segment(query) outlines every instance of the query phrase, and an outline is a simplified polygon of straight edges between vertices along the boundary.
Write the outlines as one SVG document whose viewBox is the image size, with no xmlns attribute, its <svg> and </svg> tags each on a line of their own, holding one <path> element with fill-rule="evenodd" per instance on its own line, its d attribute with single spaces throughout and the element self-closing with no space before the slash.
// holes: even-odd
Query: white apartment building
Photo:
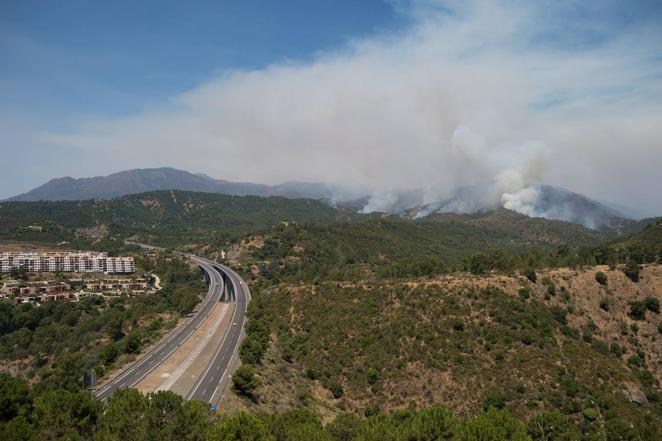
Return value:
<svg viewBox="0 0 662 441">
<path fill-rule="evenodd" d="M 1 252 L 0 257 L 0 272 L 7 272 L 17 269 L 25 268 L 29 272 L 37 272 L 46 271 L 53 272 L 92 272 L 115 273 L 135 273 L 135 265 L 133 257 L 108 257 L 107 253 L 99 252 Z"/>
</svg>

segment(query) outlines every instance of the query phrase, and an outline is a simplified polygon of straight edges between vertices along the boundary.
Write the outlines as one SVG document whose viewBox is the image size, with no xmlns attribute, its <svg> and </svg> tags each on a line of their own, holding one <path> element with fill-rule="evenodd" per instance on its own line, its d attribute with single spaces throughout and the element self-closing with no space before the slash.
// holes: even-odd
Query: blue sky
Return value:
<svg viewBox="0 0 662 441">
<path fill-rule="evenodd" d="M 4 0 L 0 6 L 0 115 L 5 119 L 4 136 L 0 134 L 0 149 L 13 166 L 3 174 L 0 199 L 33 187 L 59 174 L 85 176 L 89 173 L 106 172 L 62 157 L 76 154 L 64 148 L 56 152 L 49 146 L 33 140 L 33 133 L 45 130 L 70 130 L 82 122 L 107 117 L 129 115 L 162 105 L 175 95 L 190 89 L 219 73 L 235 69 L 257 69 L 283 59 L 306 60 L 320 50 L 341 46 L 351 39 L 404 26 L 407 18 L 396 13 L 390 5 L 379 0 L 343 1 L 320 1 L 300 0 L 281 2 L 248 0 L 238 1 L 70 1 Z M 32 161 L 35 157 L 59 166 L 50 175 Z"/>
<path fill-rule="evenodd" d="M 61 119 L 73 121 L 91 115 L 117 115 L 130 114 L 158 104 L 172 95 L 190 89 L 217 73 L 227 69 L 259 69 L 281 59 L 305 60 L 317 51 L 342 45 L 349 39 L 400 26 L 404 20 L 389 5 L 379 0 L 343 1 L 319 1 L 301 0 L 282 2 L 248 0 L 183 2 L 179 1 L 43 1 L 7 0 L 0 3 L 0 69 L 1 98 L 5 109 L 41 118 L 46 125 L 61 125 Z"/>
<path fill-rule="evenodd" d="M 616 1 L 431 0 L 289 1 L 148 1 L 132 2 L 4 0 L 0 7 L 0 148 L 5 165 L 0 183 L 0 198 L 26 191 L 52 178 L 66 175 L 86 177 L 137 167 L 172 166 L 227 179 L 274 183 L 290 179 L 334 181 L 386 191 L 395 187 L 431 187 L 431 197 L 476 181 L 516 176 L 519 187 L 541 182 L 564 186 L 605 200 L 646 205 L 645 211 L 654 213 L 661 204 L 659 166 L 662 161 L 662 125 L 657 117 L 662 112 L 662 4 L 656 0 Z"/>
</svg>

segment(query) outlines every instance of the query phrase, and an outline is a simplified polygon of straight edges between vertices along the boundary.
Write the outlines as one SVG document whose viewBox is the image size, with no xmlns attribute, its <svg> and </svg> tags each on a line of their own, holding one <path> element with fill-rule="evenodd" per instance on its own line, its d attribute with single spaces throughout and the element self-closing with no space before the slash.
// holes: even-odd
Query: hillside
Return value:
<svg viewBox="0 0 662 441">
<path fill-rule="evenodd" d="M 383 193 L 331 184 L 290 181 L 274 186 L 243 182 L 234 182 L 213 178 L 201 173 L 196 174 L 168 167 L 158 168 L 126 170 L 106 176 L 83 178 L 66 177 L 53 179 L 42 185 L 25 193 L 12 197 L 8 201 L 80 201 L 92 199 L 111 199 L 127 195 L 166 190 L 213 193 L 235 196 L 280 196 L 288 198 L 304 198 L 320 200 L 344 211 L 359 213 L 372 213 L 379 212 L 395 214 L 408 218 L 421 218 L 437 214 L 449 214 L 472 215 L 489 213 L 506 208 L 534 218 L 566 221 L 594 229 L 603 230 L 609 229 L 630 234 L 639 227 L 638 223 L 606 204 L 563 188 L 544 185 L 535 185 L 522 190 L 527 191 L 526 195 L 508 195 L 513 198 L 526 197 L 526 205 L 504 202 L 494 183 L 461 187 L 453 191 L 448 198 L 429 203 L 424 203 L 426 191 L 422 189 L 396 190 Z"/>
<path fill-rule="evenodd" d="M 510 209 L 534 218 L 544 218 L 550 220 L 560 220 L 584 226 L 588 228 L 601 230 L 606 229 L 625 230 L 636 222 L 616 210 L 598 201 L 581 194 L 562 188 L 546 185 L 535 185 L 521 190 L 513 194 L 500 194 L 493 183 L 459 188 L 449 198 L 420 206 L 410 208 L 404 212 L 405 216 L 416 218 L 428 216 L 437 213 L 476 214 L 493 212 L 505 208 Z M 512 203 L 507 202 L 509 198 L 513 199 Z"/>
<path fill-rule="evenodd" d="M 611 433 L 618 433 L 615 428 L 632 425 L 643 432 L 660 434 L 662 363 L 661 320 L 659 308 L 634 317 L 632 302 L 662 297 L 662 267 L 655 265 L 644 268 L 639 284 L 629 280 L 622 271 L 603 267 L 581 270 L 557 269 L 538 272 L 535 283 L 522 276 L 475 276 L 456 274 L 429 279 L 355 283 L 283 284 L 271 287 L 256 283 L 251 315 L 253 329 L 242 353 L 243 360 L 259 360 L 256 365 L 262 381 L 254 402 L 235 400 L 236 408 L 274 411 L 302 405 L 331 416 L 339 409 L 368 414 L 411 406 L 420 407 L 442 402 L 457 414 L 470 415 L 487 406 L 505 407 L 523 419 L 543 411 L 558 411 L 587 431 L 598 430 L 592 412 L 602 412 Z M 263 354 L 256 346 L 262 325 L 267 328 L 271 343 Z M 595 280 L 597 270 L 606 274 L 604 285 Z"/>
<path fill-rule="evenodd" d="M 264 198 L 253 196 L 239 197 L 208 193 L 196 193 L 177 191 L 161 191 L 106 200 L 44 202 L 5 202 L 0 205 L 0 240 L 11 241 L 59 242 L 80 239 L 98 240 L 115 236 L 124 238 L 137 234 L 142 241 L 155 241 L 163 246 L 181 245 L 191 241 L 202 243 L 212 242 L 214 237 L 227 239 L 230 235 L 264 229 L 283 221 L 300 222 L 331 222 L 343 217 L 341 213 L 319 201 L 304 199 L 288 199 L 281 197 Z"/>
<path fill-rule="evenodd" d="M 189 245 L 193 248 L 210 245 L 226 247 L 228 243 L 245 234 L 264 233 L 284 221 L 293 222 L 298 225 L 296 230 L 285 230 L 286 240 L 310 242 L 310 246 L 319 250 L 334 248 L 338 259 L 341 254 L 363 261 L 375 262 L 378 257 L 382 263 L 389 262 L 379 255 L 418 260 L 435 259 L 447 266 L 474 252 L 498 248 L 513 250 L 541 247 L 548 249 L 561 245 L 575 247 L 595 245 L 615 236 L 607 232 L 598 232 L 565 222 L 531 218 L 505 210 L 479 215 L 436 215 L 417 220 L 410 220 L 388 215 L 358 215 L 335 209 L 318 200 L 277 197 L 235 196 L 177 191 L 161 191 L 126 196 L 109 200 L 17 202 L 0 203 L 0 240 L 50 243 L 83 241 L 96 242 L 112 238 L 129 238 L 167 246 Z M 291 236 L 294 231 L 304 234 L 304 239 Z M 280 234 L 276 228 L 274 239 Z"/>
<path fill-rule="evenodd" d="M 215 193 L 237 196 L 282 196 L 292 198 L 308 198 L 321 199 L 330 198 L 333 190 L 331 186 L 319 183 L 289 182 L 274 186 L 215 179 L 203 174 L 193 174 L 186 171 L 165 167 L 163 168 L 126 170 L 106 176 L 83 178 L 64 177 L 53 179 L 35 189 L 8 199 L 12 201 L 49 201 L 103 199 L 110 199 L 127 195 L 162 190 L 172 190 Z"/>
<path fill-rule="evenodd" d="M 505 209 L 498 209 L 490 212 L 462 216 L 450 213 L 440 214 L 434 214 L 420 220 L 420 222 L 458 222 L 477 227 L 487 229 L 506 236 L 516 236 L 523 240 L 553 245 L 590 246 L 610 237 L 610 233 L 591 230 L 576 224 L 564 221 L 539 218 L 533 218 Z"/>
<path fill-rule="evenodd" d="M 564 222 L 530 218 L 508 211 L 480 216 L 437 215 L 417 220 L 409 220 L 387 215 L 372 215 L 355 218 L 350 222 L 322 225 L 307 225 L 281 226 L 256 237 L 250 237 L 231 248 L 227 255 L 230 262 L 252 268 L 253 272 L 277 280 L 284 277 L 305 281 L 332 279 L 358 280 L 368 277 L 413 277 L 436 274 L 469 268 L 469 259 L 480 254 L 488 254 L 503 269 L 513 269 L 520 266 L 542 265 L 556 261 L 556 247 L 564 246 L 570 249 L 593 246 L 607 241 L 614 236 Z"/>
<path fill-rule="evenodd" d="M 286 425 L 299 426 L 297 418 L 306 418 L 316 429 L 301 439 L 361 439 L 382 440 L 389 430 L 400 430 L 397 440 L 416 439 L 420 416 L 441 411 L 456 429 L 489 416 L 533 435 L 541 423 L 564 427 L 569 439 L 597 436 L 604 427 L 625 439 L 655 439 L 660 436 L 662 355 L 659 304 L 662 294 L 662 273 L 658 253 L 646 251 L 660 243 L 659 222 L 642 223 L 642 230 L 627 238 L 565 222 L 532 218 L 506 210 L 472 215 L 438 214 L 415 220 L 386 214 L 352 215 L 315 200 L 161 191 L 104 200 L 45 202 L 5 202 L 0 205 L 0 241 L 66 247 L 114 250 L 130 238 L 222 259 L 243 273 L 253 292 L 246 339 L 240 350 L 242 362 L 255 368 L 256 378 L 251 394 L 229 393 L 224 409 L 243 410 L 274 433 L 274 439 L 291 439 L 279 432 Z M 0 348 L 8 360 L 6 371 L 17 373 L 22 368 L 31 382 L 51 374 L 54 382 L 63 374 L 55 352 L 82 351 L 76 340 L 83 341 L 87 365 L 111 369 L 124 344 L 118 345 L 106 364 L 106 338 L 103 326 L 82 339 L 77 336 L 89 325 L 99 327 L 97 306 L 68 304 L 56 309 L 65 322 L 50 323 L 50 308 L 38 308 L 40 325 L 26 341 L 21 307 L 14 308 Z M 124 313 L 123 319 L 141 322 L 141 315 L 164 311 L 185 312 L 192 306 L 189 298 L 166 293 Z M 374 436 L 319 435 L 324 420 L 329 431 L 351 417 L 355 428 Z M 186 407 L 172 395 L 153 395 L 141 408 L 162 405 Z M 39 401 L 58 385 L 44 379 L 34 386 Z M 116 406 L 124 408 L 123 400 L 139 400 L 119 394 Z M 49 340 L 47 330 L 55 330 L 63 338 Z M 442 403 L 451 410 L 431 407 Z M 593 268 L 597 262 L 612 265 Z"/>
<path fill-rule="evenodd" d="M 619 242 L 625 245 L 640 245 L 650 247 L 657 247 L 658 249 L 662 249 L 662 218 L 655 218 L 651 219 L 647 219 L 640 222 L 642 228 Z"/>
</svg>

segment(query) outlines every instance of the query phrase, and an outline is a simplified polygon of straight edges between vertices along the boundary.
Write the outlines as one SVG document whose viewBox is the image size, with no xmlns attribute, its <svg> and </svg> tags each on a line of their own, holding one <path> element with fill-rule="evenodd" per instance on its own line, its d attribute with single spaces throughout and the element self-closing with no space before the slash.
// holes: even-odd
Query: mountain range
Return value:
<svg viewBox="0 0 662 441">
<path fill-rule="evenodd" d="M 282 196 L 290 198 L 302 198 L 321 199 L 330 198 L 334 191 L 332 186 L 321 183 L 301 183 L 293 181 L 274 186 L 259 184 L 229 181 L 212 178 L 204 174 L 196 174 L 172 168 L 154 168 L 150 169 L 134 169 L 103 176 L 87 178 L 78 178 L 66 177 L 53 179 L 32 190 L 8 199 L 10 201 L 18 201 L 110 199 L 121 196 L 159 190 L 176 190 L 215 193 L 237 196 Z"/>
<path fill-rule="evenodd" d="M 631 217 L 613 207 L 583 195 L 562 188 L 545 185 L 534 185 L 512 195 L 496 194 L 494 184 L 484 184 L 459 188 L 449 196 L 432 202 L 425 202 L 425 192 L 419 189 L 373 194 L 357 198 L 355 193 L 331 184 L 290 181 L 274 186 L 252 183 L 227 181 L 172 168 L 153 168 L 126 170 L 106 176 L 86 178 L 65 177 L 54 179 L 32 190 L 7 200 L 18 201 L 110 199 L 124 195 L 163 190 L 176 190 L 215 193 L 237 196 L 280 196 L 293 199 L 300 198 L 316 199 L 357 212 L 386 212 L 408 218 L 418 218 L 438 213 L 475 214 L 506 208 L 530 216 L 571 222 L 595 229 L 622 229 L 634 222 Z"/>
</svg>

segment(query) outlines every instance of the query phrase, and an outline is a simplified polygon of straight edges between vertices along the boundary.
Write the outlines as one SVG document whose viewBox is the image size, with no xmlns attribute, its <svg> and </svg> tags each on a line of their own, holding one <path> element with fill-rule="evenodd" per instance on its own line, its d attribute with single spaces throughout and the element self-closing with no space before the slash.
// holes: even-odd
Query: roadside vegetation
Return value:
<svg viewBox="0 0 662 441">
<path fill-rule="evenodd" d="M 462 417 L 441 406 L 433 406 L 419 410 L 409 408 L 390 413 L 376 413 L 368 417 L 360 417 L 350 413 L 342 413 L 325 423 L 315 413 L 302 409 L 272 414 L 254 414 L 242 412 L 232 414 L 214 413 L 203 402 L 187 402 L 172 392 L 160 392 L 144 395 L 135 390 L 120 390 L 104 404 L 93 399 L 88 392 L 56 390 L 36 394 L 28 384 L 0 374 L 0 402 L 11 404 L 0 412 L 0 438 L 8 441 L 49 439 L 54 440 L 127 440 L 136 441 L 159 440 L 223 441 L 230 440 L 273 441 L 407 441 L 411 440 L 428 441 L 445 440 L 466 441 L 483 440 L 498 441 L 589 440 L 656 439 L 658 434 L 642 427 L 632 427 L 609 417 L 609 411 L 598 406 L 586 410 L 583 424 L 579 428 L 558 412 L 541 412 L 526 423 L 515 418 L 507 411 L 490 407 L 470 417 Z"/>
</svg>

